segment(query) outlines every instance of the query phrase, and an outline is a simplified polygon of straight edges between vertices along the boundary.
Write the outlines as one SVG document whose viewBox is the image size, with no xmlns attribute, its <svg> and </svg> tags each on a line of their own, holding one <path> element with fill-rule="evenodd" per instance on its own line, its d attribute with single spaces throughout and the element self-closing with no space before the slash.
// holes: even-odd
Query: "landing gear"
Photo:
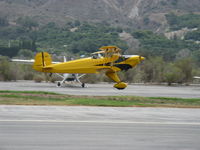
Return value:
<svg viewBox="0 0 200 150">
<path fill-rule="evenodd" d="M 57 73 L 55 74 L 57 75 L 63 79 L 62 81 L 58 81 L 57 83 L 57 87 L 62 87 L 63 86 L 64 88 L 65 82 L 69 85 L 70 84 L 74 85 L 72 84 L 76 83 L 80 84 L 78 85 L 81 86 L 82 88 L 86 87 L 84 82 L 83 84 L 79 79 L 80 78 L 84 76 L 86 74 L 83 74 L 79 76 L 77 75 L 79 74 L 71 74 L 65 73 L 62 75 L 61 75 Z"/>
<path fill-rule="evenodd" d="M 85 87 L 85 83 L 83 83 L 81 85 L 83 89 Z"/>
<path fill-rule="evenodd" d="M 116 88 L 120 90 L 122 90 L 126 88 L 127 86 L 128 85 L 124 82 L 121 82 L 117 74 L 115 73 L 117 72 L 107 72 L 106 75 L 111 79 L 116 82 L 117 82 L 114 86 L 114 88 Z"/>
<path fill-rule="evenodd" d="M 127 86 L 127 84 L 123 82 L 120 82 L 116 84 L 113 86 L 119 90 L 122 90 L 126 88 Z"/>
<path fill-rule="evenodd" d="M 61 82 L 58 82 L 57 85 L 59 87 L 61 87 Z"/>
<path fill-rule="evenodd" d="M 57 82 L 57 87 L 61 87 L 63 83 L 66 83 L 64 82 L 60 81 L 62 82 L 58 81 L 60 82 Z M 82 83 L 80 82 L 82 88 L 85 88 L 86 87 L 85 83 Z"/>
<path fill-rule="evenodd" d="M 118 90 L 122 90 L 126 88 L 117 88 Z"/>
</svg>

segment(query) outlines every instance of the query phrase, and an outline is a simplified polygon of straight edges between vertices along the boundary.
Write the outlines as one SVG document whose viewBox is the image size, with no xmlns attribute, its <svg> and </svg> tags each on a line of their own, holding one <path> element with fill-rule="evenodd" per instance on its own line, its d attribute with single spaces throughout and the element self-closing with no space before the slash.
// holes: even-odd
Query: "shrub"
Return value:
<svg viewBox="0 0 200 150">
<path fill-rule="evenodd" d="M 18 56 L 21 58 L 28 58 L 32 59 L 34 55 L 32 51 L 27 49 L 22 49 L 18 52 Z"/>
<path fill-rule="evenodd" d="M 171 63 L 167 64 L 165 67 L 163 77 L 164 75 L 164 81 L 168 83 L 169 87 L 172 83 L 177 83 L 181 82 L 184 76 L 181 71 L 181 69 L 180 69 L 173 64 Z"/>
<path fill-rule="evenodd" d="M 33 80 L 34 76 L 34 74 L 30 72 L 28 73 L 26 73 L 23 78 L 25 79 L 23 80 Z"/>
<path fill-rule="evenodd" d="M 12 70 L 11 65 L 9 62 L 7 57 L 1 56 L 0 59 L 0 80 L 7 81 L 14 80 L 16 79 L 15 76 L 14 70 Z"/>
<path fill-rule="evenodd" d="M 44 77 L 42 75 L 38 74 L 36 74 L 33 78 L 34 81 L 38 83 L 42 82 L 43 80 L 44 82 Z"/>
<path fill-rule="evenodd" d="M 192 80 L 192 71 L 194 66 L 193 64 L 193 60 L 190 58 L 184 58 L 182 59 L 181 59 L 175 62 L 175 66 L 178 67 L 181 71 L 181 72 L 184 76 L 182 82 L 188 83 L 189 82 Z"/>
</svg>

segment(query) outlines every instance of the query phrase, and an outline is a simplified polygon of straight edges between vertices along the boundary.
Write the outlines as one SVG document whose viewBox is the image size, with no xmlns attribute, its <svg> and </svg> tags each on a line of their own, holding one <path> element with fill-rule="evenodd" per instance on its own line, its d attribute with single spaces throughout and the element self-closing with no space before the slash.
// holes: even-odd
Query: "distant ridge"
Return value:
<svg viewBox="0 0 200 150">
<path fill-rule="evenodd" d="M 194 0 L 190 1 L 186 0 L 100 0 L 38 0 L 0 0 L 0 15 L 6 16 L 11 22 L 15 21 L 18 17 L 25 16 L 29 16 L 33 17 L 43 24 L 50 22 L 55 22 L 62 25 L 63 24 L 70 20 L 76 20 L 94 22 L 106 22 L 122 26 L 127 26 L 135 28 L 148 28 L 152 29 L 157 30 L 165 26 L 165 14 L 170 12 L 174 12 L 180 14 L 191 12 L 200 13 L 200 0 Z"/>
</svg>

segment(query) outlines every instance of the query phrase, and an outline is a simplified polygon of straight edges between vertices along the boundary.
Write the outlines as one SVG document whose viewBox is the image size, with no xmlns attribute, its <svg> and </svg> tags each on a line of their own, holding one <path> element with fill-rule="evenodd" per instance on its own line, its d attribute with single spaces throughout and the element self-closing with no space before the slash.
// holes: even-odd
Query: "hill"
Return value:
<svg viewBox="0 0 200 150">
<path fill-rule="evenodd" d="M 138 54 L 146 57 L 145 64 L 129 72 L 121 74 L 121 79 L 128 79 L 129 82 L 166 82 L 170 85 L 173 83 L 188 83 L 192 81 L 193 76 L 200 76 L 200 71 L 199 67 L 200 63 L 200 0 L 194 0 L 191 1 L 181 0 L 90 0 L 0 0 L 0 55 L 5 55 L 10 57 L 33 58 L 34 54 L 39 51 L 46 51 L 54 54 L 53 57 L 59 59 L 57 56 L 67 55 L 69 57 L 80 57 L 80 55 L 91 53 L 101 46 L 106 45 L 115 45 L 123 49 L 125 54 Z M 0 80 L 33 79 L 35 74 L 30 71 L 27 72 L 27 68 L 17 67 L 13 64 L 8 63 L 7 58 L 0 56 Z M 89 77 L 89 81 L 97 81 L 97 79 Z"/>
<path fill-rule="evenodd" d="M 9 19 L 10 23 L 14 22 L 20 17 L 28 16 L 36 19 L 39 23 L 44 24 L 51 22 L 54 22 L 61 25 L 65 24 L 68 21 L 74 20 L 94 22 L 107 22 L 111 24 L 119 25 L 124 26 L 128 26 L 134 28 L 145 28 L 157 30 L 162 31 L 166 24 L 165 14 L 171 12 L 175 12 L 179 14 L 182 14 L 190 12 L 196 13 L 200 13 L 200 1 L 198 0 L 186 1 L 188 0 L 124 0 L 83 0 L 21 0 L 0 0 L 0 12 L 1 16 L 5 16 Z"/>
<path fill-rule="evenodd" d="M 19 51 L 26 49 L 34 51 L 39 51 L 43 50 L 55 53 L 60 53 L 65 52 L 74 54 L 75 53 L 81 54 L 94 52 L 99 47 L 103 45 L 116 45 L 125 50 L 129 54 L 133 54 L 137 53 L 146 56 L 161 56 L 166 60 L 174 61 L 179 53 L 186 52 L 196 57 L 198 61 L 200 46 L 199 42 L 200 36 L 199 32 L 200 28 L 200 1 L 198 0 L 189 1 L 183 0 L 104 0 L 100 1 L 96 0 L 41 0 L 0 0 L 0 54 L 7 55 L 12 57 L 18 54 Z"/>
</svg>

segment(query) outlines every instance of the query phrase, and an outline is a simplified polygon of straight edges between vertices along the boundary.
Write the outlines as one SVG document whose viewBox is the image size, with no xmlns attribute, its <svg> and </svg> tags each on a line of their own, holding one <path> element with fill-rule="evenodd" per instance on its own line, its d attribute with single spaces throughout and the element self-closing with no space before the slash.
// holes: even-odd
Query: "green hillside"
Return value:
<svg viewBox="0 0 200 150">
<path fill-rule="evenodd" d="M 52 22 L 45 25 L 40 25 L 33 19 L 29 17 L 25 17 L 18 19 L 15 26 L 9 25 L 5 22 L 7 22 L 5 18 L 1 18 L 0 25 L 0 54 L 9 56 L 11 57 L 16 55 L 20 49 L 29 49 L 33 51 L 41 50 L 45 51 L 49 51 L 54 53 L 57 52 L 84 53 L 89 53 L 93 52 L 97 49 L 103 45 L 117 45 L 123 49 L 127 49 L 127 45 L 125 41 L 120 40 L 118 33 L 122 32 L 122 29 L 118 27 L 112 27 L 108 24 L 90 24 L 85 22 L 81 23 L 79 21 L 69 22 L 65 25 L 61 27 Z"/>
<path fill-rule="evenodd" d="M 166 82 L 170 85 L 172 83 L 185 83 L 187 84 L 193 81 L 193 76 L 200 76 L 200 54 L 199 33 L 199 24 L 198 20 L 200 15 L 194 14 L 189 14 L 177 15 L 170 13 L 165 15 L 168 23 L 168 31 L 173 32 L 181 32 L 182 28 L 192 29 L 185 33 L 184 34 L 184 39 L 174 35 L 172 39 L 168 39 L 164 34 L 164 32 L 156 32 L 148 30 L 141 30 L 110 25 L 109 23 L 105 22 L 100 23 L 82 22 L 77 20 L 69 22 L 62 26 L 60 26 L 53 22 L 43 25 L 37 22 L 34 18 L 28 17 L 20 17 L 12 24 L 8 21 L 6 17 L 0 17 L 0 55 L 12 57 L 16 56 L 31 59 L 37 51 L 47 51 L 54 54 L 53 56 L 61 56 L 65 54 L 72 56 L 78 56 L 91 53 L 95 51 L 100 47 L 104 45 L 115 45 L 123 49 L 127 55 L 134 43 L 130 44 L 129 42 L 131 35 L 134 40 L 135 41 L 139 42 L 138 47 L 132 53 L 141 55 L 146 57 L 145 63 L 136 69 L 124 73 L 120 73 L 121 78 L 126 81 L 133 82 Z M 15 77 L 14 79 L 33 79 L 35 74 L 34 72 L 25 73 L 24 69 L 32 70 L 31 68 L 23 67 L 17 67 L 12 64 L 8 65 L 7 59 L 3 57 L 0 60 L 2 62 L 1 69 L 0 80 L 11 80 Z M 120 33 L 125 32 L 130 34 L 129 38 L 124 40 L 120 37 Z M 97 81 L 94 77 L 88 76 L 86 82 Z M 102 77 L 101 77 L 100 81 L 108 81 Z M 19 68 L 17 71 L 12 68 Z M 41 79 L 41 74 L 39 78 Z"/>
</svg>

